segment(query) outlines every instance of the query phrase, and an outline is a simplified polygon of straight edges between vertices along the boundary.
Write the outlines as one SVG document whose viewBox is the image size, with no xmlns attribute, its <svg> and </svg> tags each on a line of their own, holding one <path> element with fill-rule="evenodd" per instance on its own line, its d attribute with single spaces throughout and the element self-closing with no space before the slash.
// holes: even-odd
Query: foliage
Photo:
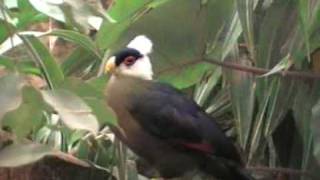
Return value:
<svg viewBox="0 0 320 180">
<path fill-rule="evenodd" d="M 103 9 L 102 1 L 82 2 L 71 0 L 53 2 L 48 0 L 1 0 L 0 5 L 0 115 L 2 129 L 13 133 L 16 137 L 15 143 L 0 152 L 0 166 L 18 166 L 38 159 L 46 154 L 50 154 L 54 149 L 71 153 L 80 158 L 107 169 L 118 168 L 119 179 L 137 179 L 136 171 L 126 163 L 131 157 L 122 146 L 114 142 L 108 127 L 116 125 L 116 119 L 104 100 L 104 87 L 108 77 L 102 73 L 104 58 L 123 46 L 136 35 L 144 34 L 153 39 L 155 46 L 151 57 L 157 80 L 168 82 L 193 96 L 196 102 L 202 106 L 208 113 L 217 118 L 228 135 L 232 136 L 243 150 L 243 156 L 247 158 L 247 166 L 287 167 L 307 171 L 311 174 L 316 174 L 320 167 L 319 98 L 319 54 L 320 2 L 316 0 L 285 0 L 281 1 L 263 0 L 227 0 L 223 1 L 205 0 L 119 0 Z M 51 48 L 45 43 L 54 36 L 74 44 L 75 48 L 69 50 L 69 56 L 59 60 L 54 56 Z M 49 28 L 48 32 L 38 31 L 34 26 L 43 24 L 50 27 L 53 21 L 58 21 L 62 26 L 54 30 Z M 33 148 L 39 148 L 39 153 L 32 153 Z M 24 145 L 25 139 L 33 143 Z M 22 158 L 21 163 L 17 163 L 17 158 Z M 300 179 L 309 179 L 306 175 Z M 27 148 L 21 153 L 20 148 Z M 89 32 L 96 32 L 92 36 Z"/>
</svg>

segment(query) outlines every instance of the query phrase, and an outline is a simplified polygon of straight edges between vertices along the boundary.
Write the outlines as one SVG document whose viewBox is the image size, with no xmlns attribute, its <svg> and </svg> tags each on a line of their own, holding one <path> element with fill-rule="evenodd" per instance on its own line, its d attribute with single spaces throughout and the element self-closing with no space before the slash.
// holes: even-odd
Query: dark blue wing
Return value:
<svg viewBox="0 0 320 180">
<path fill-rule="evenodd" d="M 130 112 L 133 116 L 147 132 L 161 139 L 183 145 L 190 148 L 202 150 L 207 153 L 211 147 L 212 151 L 211 154 L 221 155 L 229 159 L 240 161 L 238 153 L 232 142 L 224 134 L 219 128 L 217 124 L 192 100 L 188 98 L 176 89 L 163 83 L 151 82 L 145 91 L 134 95 L 131 103 Z"/>
</svg>

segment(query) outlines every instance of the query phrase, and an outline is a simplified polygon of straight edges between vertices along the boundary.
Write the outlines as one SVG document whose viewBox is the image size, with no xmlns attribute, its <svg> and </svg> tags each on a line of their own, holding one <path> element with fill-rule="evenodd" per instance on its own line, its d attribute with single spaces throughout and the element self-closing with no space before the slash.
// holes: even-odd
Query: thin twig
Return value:
<svg viewBox="0 0 320 180">
<path fill-rule="evenodd" d="M 220 66 L 234 70 L 246 72 L 251 73 L 254 75 L 262 75 L 267 73 L 272 69 L 268 69 L 255 67 L 243 65 L 233 62 L 225 61 L 221 61 L 210 59 L 205 59 L 201 60 L 191 60 L 176 66 L 172 66 L 168 68 L 165 68 L 156 72 L 157 75 L 171 71 L 173 71 L 184 68 L 188 66 L 196 64 L 202 62 L 204 62 Z M 284 70 L 285 71 L 280 71 L 273 74 L 276 75 L 284 77 L 289 77 L 303 79 L 320 79 L 320 73 L 308 72 L 304 71 Z"/>
<path fill-rule="evenodd" d="M 237 63 L 225 61 L 219 61 L 211 59 L 204 59 L 205 62 L 221 66 L 225 68 L 227 68 L 240 71 L 249 72 L 255 75 L 262 75 L 269 72 L 270 70 L 271 69 L 267 69 L 249 66 L 241 65 Z M 290 70 L 292 71 L 280 71 L 275 73 L 275 75 L 279 75 L 283 77 L 290 77 L 304 79 L 320 79 L 320 73 L 307 72 L 303 71 L 296 71 Z"/>
</svg>

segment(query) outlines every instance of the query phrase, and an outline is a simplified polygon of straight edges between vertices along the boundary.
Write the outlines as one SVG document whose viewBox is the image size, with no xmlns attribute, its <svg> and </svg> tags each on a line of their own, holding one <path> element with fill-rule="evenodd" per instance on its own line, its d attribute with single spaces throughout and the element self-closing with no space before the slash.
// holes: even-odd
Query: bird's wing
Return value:
<svg viewBox="0 0 320 180">
<path fill-rule="evenodd" d="M 232 143 L 224 134 L 213 120 L 193 101 L 189 99 L 177 90 L 170 86 L 162 83 L 152 82 L 146 90 L 133 96 L 132 105 L 129 110 L 133 117 L 147 132 L 174 145 L 181 146 L 185 148 L 207 154 L 222 155 L 229 159 L 240 160 L 236 149 Z"/>
</svg>

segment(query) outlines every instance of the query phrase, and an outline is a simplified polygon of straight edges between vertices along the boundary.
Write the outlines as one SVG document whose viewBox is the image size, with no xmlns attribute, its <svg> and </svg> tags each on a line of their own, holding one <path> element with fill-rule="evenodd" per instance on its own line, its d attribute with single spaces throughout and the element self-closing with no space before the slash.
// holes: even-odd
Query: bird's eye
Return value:
<svg viewBox="0 0 320 180">
<path fill-rule="evenodd" d="M 132 56 L 127 56 L 129 57 L 126 57 L 124 61 L 123 61 L 126 66 L 130 66 L 134 64 L 136 60 L 136 58 Z"/>
</svg>

